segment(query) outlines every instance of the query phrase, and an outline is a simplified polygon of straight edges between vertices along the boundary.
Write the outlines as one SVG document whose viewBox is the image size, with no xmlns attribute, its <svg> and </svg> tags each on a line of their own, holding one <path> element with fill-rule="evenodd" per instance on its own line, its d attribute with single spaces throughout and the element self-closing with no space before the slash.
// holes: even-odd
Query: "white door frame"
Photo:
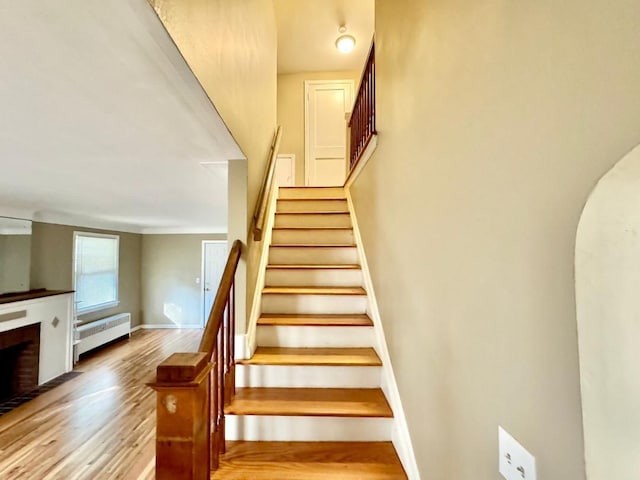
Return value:
<svg viewBox="0 0 640 480">
<path fill-rule="evenodd" d="M 206 259 L 205 250 L 206 244 L 215 244 L 215 243 L 227 245 L 227 251 L 228 249 L 228 240 L 203 240 L 201 248 L 201 265 L 200 288 L 201 298 L 200 305 L 201 319 L 200 321 L 203 328 L 206 326 L 207 317 L 208 313 L 205 313 L 204 309 L 205 303 L 205 292 L 204 288 L 205 276 L 205 257 Z M 215 301 L 215 295 L 214 298 Z"/>
<path fill-rule="evenodd" d="M 291 159 L 292 168 L 293 182 L 292 186 L 296 186 L 296 155 L 294 154 L 278 154 L 277 156 L 277 160 L 278 162 L 281 158 L 286 159 Z M 278 186 L 280 186 L 279 183 Z"/>
<path fill-rule="evenodd" d="M 309 174 L 310 170 L 309 166 L 310 162 L 310 150 L 309 139 L 310 135 L 309 124 L 309 102 L 310 98 L 309 93 L 309 87 L 313 85 L 321 85 L 347 83 L 351 85 L 351 102 L 352 100 L 351 110 L 355 101 L 354 94 L 354 81 L 351 79 L 346 79 L 342 80 L 304 80 L 304 124 L 305 160 L 304 184 L 309 186 Z M 348 153 L 347 152 L 348 146 L 345 146 L 345 164 L 348 160 Z"/>
</svg>

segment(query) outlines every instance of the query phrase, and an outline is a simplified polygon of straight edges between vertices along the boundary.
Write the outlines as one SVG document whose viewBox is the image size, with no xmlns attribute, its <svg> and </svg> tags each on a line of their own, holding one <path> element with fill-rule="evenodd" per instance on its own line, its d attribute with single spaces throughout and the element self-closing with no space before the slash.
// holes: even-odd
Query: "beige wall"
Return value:
<svg viewBox="0 0 640 480">
<path fill-rule="evenodd" d="M 229 232 L 242 232 L 248 228 L 256 203 L 276 125 L 277 63 L 277 34 L 274 8 L 271 0 L 149 0 L 189 65 L 211 99 L 247 158 L 247 205 L 230 204 Z M 252 246 L 245 253 L 239 268 L 237 298 L 242 303 L 246 283 L 246 303 L 249 311 L 257 274 L 256 247 Z M 240 215 L 246 215 L 245 229 L 236 225 Z M 238 332 L 244 331 L 245 326 L 242 320 L 238 325 Z M 239 235 L 241 240 L 246 241 L 246 237 Z"/>
<path fill-rule="evenodd" d="M 511 1 L 381 0 L 376 2 L 379 139 L 377 151 L 356 183 L 353 193 L 400 392 L 407 415 L 422 478 L 432 480 L 497 479 L 497 426 L 502 425 L 538 457 L 538 478 L 549 480 L 585 479 L 577 342 L 574 277 L 574 243 L 581 210 L 596 181 L 640 139 L 640 63 L 638 59 L 640 1 Z"/>
<path fill-rule="evenodd" d="M 136 234 L 38 222 L 33 222 L 32 226 L 31 275 L 31 288 L 41 288 L 67 290 L 73 290 L 73 231 L 106 233 L 119 235 L 119 306 L 81 315 L 79 319 L 85 321 L 89 321 L 123 312 L 131 312 L 132 326 L 140 325 L 141 299 L 140 289 L 141 281 L 141 235 Z"/>
<path fill-rule="evenodd" d="M 585 451 L 587 472 L 589 480 L 637 480 L 640 473 L 640 383 L 638 379 L 638 346 L 640 342 L 640 304 L 638 290 L 640 283 L 640 248 L 637 240 L 640 223 L 640 149 L 639 146 L 601 180 L 589 199 L 581 218 L 576 243 L 576 288 L 579 344 L 582 387 L 583 421 L 585 433 Z"/>
<path fill-rule="evenodd" d="M 342 72 L 308 72 L 278 75 L 277 119 L 279 124 L 284 128 L 280 148 L 280 154 L 296 154 L 296 185 L 305 185 L 305 145 L 304 130 L 305 126 L 304 95 L 304 80 L 352 80 L 354 84 L 354 94 L 358 87 L 362 71 L 346 71 Z"/>
<path fill-rule="evenodd" d="M 29 289 L 30 281 L 30 265 L 31 243 L 31 235 L 26 235 L 0 234 L 0 293 L 25 291 Z"/>
<path fill-rule="evenodd" d="M 199 325 L 201 321 L 201 287 L 195 280 L 201 277 L 202 247 L 202 240 L 227 240 L 225 235 L 185 235 L 142 235 L 142 295 L 143 323 L 150 325 Z"/>
<path fill-rule="evenodd" d="M 244 0 L 239 2 L 220 0 L 149 0 L 155 9 L 189 65 L 211 99 L 248 159 L 248 205 L 254 206 L 276 125 L 277 36 L 273 3 L 269 0 Z"/>
</svg>

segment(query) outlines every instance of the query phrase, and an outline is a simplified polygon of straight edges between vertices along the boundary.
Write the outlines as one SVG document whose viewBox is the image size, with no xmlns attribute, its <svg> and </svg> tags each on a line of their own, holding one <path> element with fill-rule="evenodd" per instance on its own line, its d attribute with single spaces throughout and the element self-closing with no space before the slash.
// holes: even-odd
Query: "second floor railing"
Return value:
<svg viewBox="0 0 640 480">
<path fill-rule="evenodd" d="M 350 137 L 349 170 L 353 170 L 372 138 L 376 133 L 376 94 L 375 61 L 375 43 L 372 43 L 353 108 L 349 123 Z"/>
</svg>

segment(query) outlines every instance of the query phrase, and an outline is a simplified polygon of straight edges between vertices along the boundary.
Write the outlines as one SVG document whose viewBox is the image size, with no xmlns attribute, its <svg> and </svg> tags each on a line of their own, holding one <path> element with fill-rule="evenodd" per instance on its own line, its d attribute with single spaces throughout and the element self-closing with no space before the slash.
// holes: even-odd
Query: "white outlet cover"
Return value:
<svg viewBox="0 0 640 480">
<path fill-rule="evenodd" d="M 499 441 L 499 473 L 507 480 L 537 480 L 537 475 L 535 457 L 529 453 L 526 449 L 505 430 L 499 425 L 498 439 Z"/>
</svg>

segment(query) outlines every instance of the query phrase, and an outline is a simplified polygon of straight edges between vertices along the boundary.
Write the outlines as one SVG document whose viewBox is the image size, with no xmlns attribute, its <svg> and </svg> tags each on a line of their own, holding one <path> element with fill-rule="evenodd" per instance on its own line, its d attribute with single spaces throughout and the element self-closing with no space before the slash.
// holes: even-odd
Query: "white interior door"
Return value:
<svg viewBox="0 0 640 480">
<path fill-rule="evenodd" d="M 211 310 L 224 269 L 228 254 L 226 241 L 203 241 L 202 258 L 202 280 L 201 284 L 202 290 L 202 325 L 204 326 Z"/>
<path fill-rule="evenodd" d="M 276 177 L 278 186 L 295 186 L 295 155 L 291 154 L 282 154 L 277 156 L 276 171 Z"/>
<path fill-rule="evenodd" d="M 306 184 L 310 186 L 343 186 L 346 175 L 346 160 L 347 156 L 346 147 L 346 113 L 351 110 L 353 100 L 353 81 L 305 81 L 306 94 L 305 123 L 305 150 Z"/>
</svg>

